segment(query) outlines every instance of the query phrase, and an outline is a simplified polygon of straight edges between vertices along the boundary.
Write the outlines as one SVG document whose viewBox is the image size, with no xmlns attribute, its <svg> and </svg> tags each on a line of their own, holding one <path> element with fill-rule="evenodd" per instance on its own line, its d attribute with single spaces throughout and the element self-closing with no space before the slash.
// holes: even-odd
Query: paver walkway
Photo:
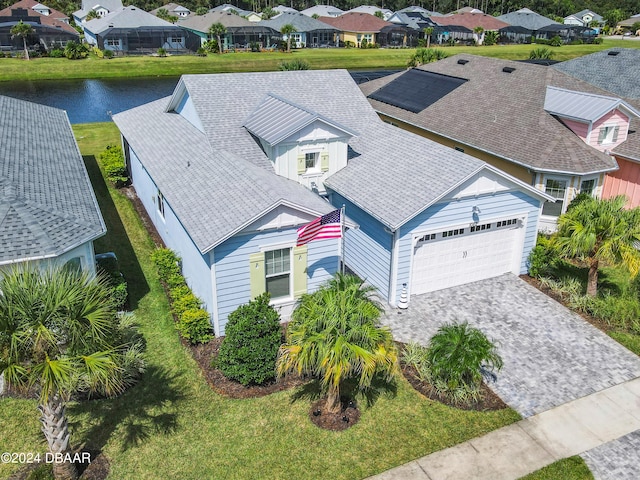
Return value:
<svg viewBox="0 0 640 480">
<path fill-rule="evenodd" d="M 612 469 L 607 476 L 598 477 L 598 471 L 593 470 L 596 478 L 637 479 L 637 453 L 640 442 L 640 382 L 639 378 L 584 397 L 528 418 L 480 437 L 432 454 L 385 472 L 369 480 L 514 480 L 563 458 L 584 453 L 584 457 L 590 467 L 596 457 L 607 459 L 608 454 L 615 452 L 615 460 L 609 462 Z M 623 441 L 632 438 L 633 444 Z"/>
<path fill-rule="evenodd" d="M 415 341 L 425 345 L 440 326 L 447 322 L 464 321 L 480 329 L 498 344 L 505 366 L 490 387 L 525 419 L 515 424 L 388 471 L 373 479 L 516 479 L 562 458 L 581 453 L 597 480 L 621 479 L 638 480 L 640 473 L 640 359 L 577 315 L 517 277 L 511 274 L 414 297 L 407 311 L 388 310 L 382 321 L 391 327 L 396 339 L 404 342 Z"/>
<path fill-rule="evenodd" d="M 390 326 L 396 339 L 403 342 L 414 341 L 425 345 L 442 324 L 455 321 L 467 321 L 497 342 L 505 366 L 494 383 L 489 385 L 503 400 L 523 416 L 527 417 L 640 376 L 640 359 L 605 334 L 565 307 L 514 275 L 508 274 L 499 277 L 413 297 L 407 311 L 389 310 L 382 321 Z"/>
</svg>

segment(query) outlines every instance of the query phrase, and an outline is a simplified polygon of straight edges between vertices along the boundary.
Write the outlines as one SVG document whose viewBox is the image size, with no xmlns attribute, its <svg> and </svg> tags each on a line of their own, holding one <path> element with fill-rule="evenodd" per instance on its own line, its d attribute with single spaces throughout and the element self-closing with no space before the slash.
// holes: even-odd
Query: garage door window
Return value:
<svg viewBox="0 0 640 480">
<path fill-rule="evenodd" d="M 487 223 L 487 224 L 478 225 L 474 225 L 470 227 L 470 231 L 472 232 L 476 232 L 480 231 L 489 230 L 491 227 L 491 223 Z"/>
<path fill-rule="evenodd" d="M 543 208 L 543 215 L 556 216 L 556 217 L 562 214 L 565 200 L 567 180 L 547 179 L 545 186 L 545 192 L 555 198 L 555 202 L 545 202 Z"/>
</svg>

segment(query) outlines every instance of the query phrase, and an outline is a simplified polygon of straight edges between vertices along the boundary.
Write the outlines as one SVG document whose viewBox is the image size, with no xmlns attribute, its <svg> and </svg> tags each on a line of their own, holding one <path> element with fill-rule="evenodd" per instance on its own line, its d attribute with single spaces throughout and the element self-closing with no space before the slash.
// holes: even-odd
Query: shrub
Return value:
<svg viewBox="0 0 640 480">
<path fill-rule="evenodd" d="M 635 297 L 627 295 L 623 296 L 618 296 L 606 294 L 599 297 L 593 297 L 584 295 L 577 297 L 573 297 L 570 302 L 571 307 L 605 321 L 611 326 L 620 330 L 636 334 L 640 334 L 640 301 Z"/>
<path fill-rule="evenodd" d="M 199 56 L 203 57 L 207 56 L 207 50 L 203 47 L 199 47 L 196 52 L 196 55 Z"/>
<path fill-rule="evenodd" d="M 300 59 L 293 59 L 295 60 L 283 61 L 278 64 L 278 69 L 281 71 L 306 70 L 310 69 L 309 63 L 304 60 Z"/>
<path fill-rule="evenodd" d="M 213 39 L 204 42 L 203 47 L 207 53 L 219 53 L 218 44 L 217 40 Z"/>
<path fill-rule="evenodd" d="M 575 39 L 570 42 L 569 45 L 580 45 L 584 44 L 583 40 L 579 39 Z"/>
<path fill-rule="evenodd" d="M 111 50 L 108 49 L 103 51 L 103 57 L 107 59 L 110 59 L 114 57 L 114 52 Z"/>
<path fill-rule="evenodd" d="M 531 251 L 528 258 L 527 263 L 529 275 L 536 278 L 539 278 L 546 275 L 549 275 L 556 265 L 559 257 L 550 239 L 542 234 L 538 236 L 537 244 Z"/>
<path fill-rule="evenodd" d="M 190 290 L 182 296 L 174 299 L 171 308 L 176 315 L 179 319 L 185 311 L 190 310 L 200 309 L 202 305 L 202 301 Z"/>
<path fill-rule="evenodd" d="M 430 368 L 430 364 L 428 358 L 428 347 L 423 346 L 411 341 L 405 348 L 402 355 L 402 359 L 405 364 L 413 367 L 417 372 L 420 379 L 427 382 L 431 383 L 432 381 Z"/>
<path fill-rule="evenodd" d="M 562 40 L 560 36 L 556 35 L 550 40 L 549 45 L 553 46 L 558 47 L 562 45 Z"/>
<path fill-rule="evenodd" d="M 252 383 L 261 384 L 275 377 L 275 369 L 278 350 L 282 342 L 282 335 L 279 315 L 273 307 L 269 305 L 269 293 L 264 293 L 247 304 L 239 307 L 229 315 L 225 330 L 226 335 L 220 348 L 217 364 L 226 377 L 237 381 L 244 385 Z"/>
<path fill-rule="evenodd" d="M 64 49 L 64 54 L 68 59 L 72 60 L 76 60 L 86 58 L 88 55 L 89 51 L 88 47 L 84 44 L 79 43 L 74 41 L 69 41 L 66 45 Z"/>
<path fill-rule="evenodd" d="M 171 275 L 180 274 L 180 269 L 179 265 L 180 259 L 172 250 L 165 248 L 159 248 L 152 253 L 151 258 L 157 269 L 157 272 L 161 280 L 166 282 Z"/>
<path fill-rule="evenodd" d="M 213 334 L 210 323 L 208 311 L 200 308 L 185 310 L 176 324 L 176 328 L 180 332 L 181 336 L 187 340 L 192 344 L 205 343 L 213 338 Z"/>
<path fill-rule="evenodd" d="M 493 370 L 501 370 L 503 363 L 495 345 L 478 329 L 470 326 L 465 322 L 461 324 L 446 324 L 439 328 L 437 332 L 430 341 L 427 356 L 430 365 L 431 375 L 435 382 L 436 388 L 456 401 L 464 401 L 478 391 L 483 377 L 491 376 Z"/>
<path fill-rule="evenodd" d="M 601 37 L 597 37 L 592 40 L 593 45 L 594 44 L 602 44 L 603 42 L 603 38 Z"/>
<path fill-rule="evenodd" d="M 545 47 L 539 47 L 530 51 L 529 55 L 529 59 L 552 59 L 555 55 L 556 54 L 549 49 Z"/>
<path fill-rule="evenodd" d="M 170 289 L 169 292 L 169 296 L 172 302 L 179 298 L 180 298 L 186 295 L 191 292 L 190 288 L 184 283 L 180 285 Z"/>
<path fill-rule="evenodd" d="M 97 264 L 97 270 L 99 274 L 106 277 L 111 288 L 111 297 L 114 305 L 118 310 L 122 310 L 126 303 L 128 295 L 127 284 L 124 277 L 120 271 L 116 257 L 107 257 L 105 258 L 100 258 Z"/>
<path fill-rule="evenodd" d="M 591 195 L 585 192 L 582 192 L 575 196 L 573 200 L 571 201 L 567 207 L 567 212 L 571 210 L 580 204 L 593 198 Z"/>
<path fill-rule="evenodd" d="M 160 57 L 166 57 L 167 55 L 166 49 L 161 47 L 157 49 L 157 55 Z"/>
<path fill-rule="evenodd" d="M 120 281 L 115 285 L 113 287 L 111 293 L 114 304 L 118 310 L 122 310 L 125 306 L 128 297 L 128 293 L 127 284 L 124 278 L 120 277 Z"/>
<path fill-rule="evenodd" d="M 185 282 L 184 278 L 181 274 L 177 273 L 176 273 L 169 275 L 170 276 L 166 279 L 166 283 L 169 289 L 170 290 L 185 284 Z"/>
<path fill-rule="evenodd" d="M 54 48 L 56 49 L 52 49 L 49 53 L 49 57 L 54 58 L 63 58 L 65 55 L 63 50 L 59 48 Z"/>
<path fill-rule="evenodd" d="M 108 145 L 104 151 L 100 155 L 100 160 L 108 180 L 113 183 L 116 188 L 119 188 L 128 184 L 129 183 L 129 179 L 122 150 L 119 146 L 113 145 Z"/>
<path fill-rule="evenodd" d="M 499 33 L 495 31 L 488 31 L 486 32 L 485 33 L 485 37 L 483 43 L 486 46 L 491 46 L 496 44 L 498 40 L 499 36 Z"/>
<path fill-rule="evenodd" d="M 352 41 L 347 40 L 347 41 L 344 42 L 344 47 L 347 48 L 355 48 L 356 44 Z"/>
</svg>

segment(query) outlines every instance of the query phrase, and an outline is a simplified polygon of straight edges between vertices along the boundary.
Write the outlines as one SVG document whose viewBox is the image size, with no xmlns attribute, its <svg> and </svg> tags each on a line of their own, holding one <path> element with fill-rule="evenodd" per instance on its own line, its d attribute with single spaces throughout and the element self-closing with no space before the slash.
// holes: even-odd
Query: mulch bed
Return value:
<svg viewBox="0 0 640 480">
<path fill-rule="evenodd" d="M 293 374 L 277 379 L 273 380 L 262 385 L 251 385 L 245 386 L 233 380 L 227 379 L 220 370 L 211 366 L 211 360 L 217 357 L 223 338 L 217 337 L 206 344 L 192 345 L 183 340 L 183 345 L 189 349 L 194 359 L 195 359 L 208 383 L 215 392 L 227 397 L 237 399 L 262 397 L 277 392 L 289 389 L 303 385 L 306 381 L 298 376 Z"/>
<path fill-rule="evenodd" d="M 481 399 L 477 402 L 473 402 L 469 404 L 460 404 L 454 403 L 446 397 L 438 394 L 430 383 L 423 381 L 419 378 L 418 374 L 414 367 L 406 365 L 402 365 L 402 371 L 405 377 L 415 390 L 430 399 L 461 410 L 488 411 L 494 411 L 509 408 L 508 405 L 483 382 L 480 389 L 481 395 Z"/>
<path fill-rule="evenodd" d="M 165 245 L 138 196 L 133 186 L 127 186 L 118 190 L 130 199 L 139 217 L 148 233 L 157 247 L 165 247 Z"/>
<path fill-rule="evenodd" d="M 354 401 L 343 400 L 341 410 L 336 413 L 329 412 L 325 407 L 326 403 L 326 399 L 321 399 L 313 402 L 309 410 L 309 419 L 317 426 L 321 428 L 333 431 L 342 431 L 352 426 L 357 423 L 360 417 L 360 411 Z"/>
<path fill-rule="evenodd" d="M 613 330 L 609 324 L 605 321 L 592 316 L 586 313 L 573 309 L 561 295 L 542 284 L 538 279 L 525 274 L 526 275 L 520 275 L 520 278 L 570 310 L 580 316 L 595 327 L 606 333 L 607 333 Z"/>
</svg>

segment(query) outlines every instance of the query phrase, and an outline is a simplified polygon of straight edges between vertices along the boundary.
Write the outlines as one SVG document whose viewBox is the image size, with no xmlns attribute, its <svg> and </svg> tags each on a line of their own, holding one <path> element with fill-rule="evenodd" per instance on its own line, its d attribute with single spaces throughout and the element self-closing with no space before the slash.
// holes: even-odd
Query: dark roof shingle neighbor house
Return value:
<svg viewBox="0 0 640 480">
<path fill-rule="evenodd" d="M 346 70 L 183 75 L 172 96 L 113 116 L 114 121 L 121 131 L 136 192 L 167 246 L 180 253 L 185 277 L 210 312 L 215 331 L 221 335 L 230 312 L 266 290 L 284 319 L 288 318 L 299 295 L 313 291 L 338 270 L 341 254 L 346 265 L 378 289 L 381 296 L 395 306 L 405 283 L 412 295 L 508 272 L 523 273 L 527 256 L 535 242 L 541 203 L 552 198 L 470 156 L 383 123 Z M 334 237 L 297 246 L 297 228 L 345 206 L 347 229 L 342 242 Z M 442 249 L 461 249 L 464 243 L 471 265 L 457 255 L 447 257 Z"/>
<path fill-rule="evenodd" d="M 35 32 L 27 40 L 27 46 L 34 46 L 40 45 L 46 49 L 63 46 L 69 41 L 78 41 L 80 35 L 69 23 L 69 18 L 63 13 L 43 5 L 35 0 L 20 0 L 19 2 L 0 10 L 0 49 L 15 49 L 19 50 L 23 48 L 23 41 L 19 38 L 13 38 L 11 28 L 21 21 L 31 26 Z"/>
<path fill-rule="evenodd" d="M 95 271 L 93 241 L 107 232 L 86 170 L 65 111 L 0 95 L 0 141 L 2 145 L 0 152 L 0 269 L 4 265 L 25 262 L 52 262 L 59 265 L 67 264 Z"/>
<path fill-rule="evenodd" d="M 622 98 L 636 109 L 640 111 L 640 50 L 634 49 L 612 48 L 556 64 L 553 68 L 564 73 L 607 91 L 611 94 Z M 619 164 L 619 170 L 611 173 L 606 177 L 603 192 L 604 198 L 622 194 L 628 197 L 630 206 L 640 206 L 640 119 L 632 116 L 627 139 L 610 150 Z"/>
<path fill-rule="evenodd" d="M 556 204 L 545 204 L 541 226 L 545 229 L 553 229 L 556 217 L 565 210 L 572 198 L 580 191 L 601 195 L 605 174 L 618 169 L 616 161 L 604 151 L 625 143 L 630 120 L 636 115 L 632 106 L 607 92 L 556 70 L 541 66 L 464 54 L 460 54 L 419 68 L 362 84 L 361 88 L 375 109 L 385 120 L 449 146 L 463 150 L 556 197 Z M 582 104 L 589 107 L 606 103 L 609 108 L 598 110 L 596 118 L 577 118 L 564 111 L 551 109 L 551 100 L 559 88 L 565 93 L 563 98 L 578 98 Z"/>
</svg>

